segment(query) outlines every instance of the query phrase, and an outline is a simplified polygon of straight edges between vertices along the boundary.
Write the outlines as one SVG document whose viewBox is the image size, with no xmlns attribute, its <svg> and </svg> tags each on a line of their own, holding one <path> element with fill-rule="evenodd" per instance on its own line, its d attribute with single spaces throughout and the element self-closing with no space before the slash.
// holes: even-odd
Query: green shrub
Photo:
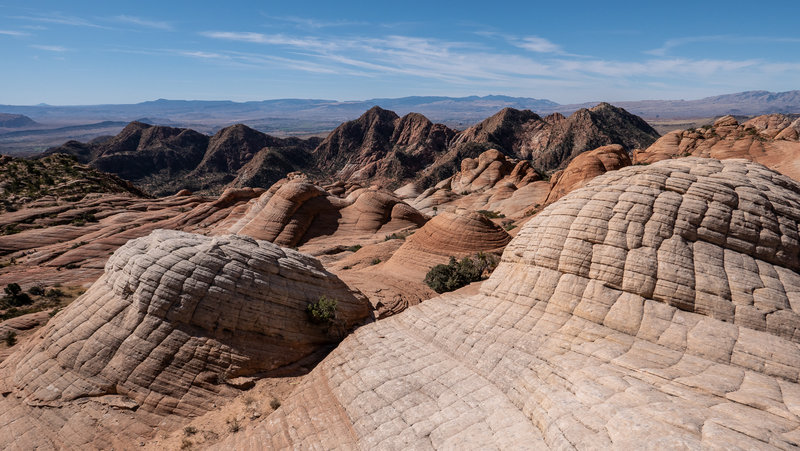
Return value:
<svg viewBox="0 0 800 451">
<path fill-rule="evenodd" d="M 16 283 L 11 283 L 4 288 L 5 296 L 2 303 L 8 306 L 16 307 L 17 306 L 28 305 L 33 302 L 32 298 L 27 294 L 23 293 L 21 287 Z"/>
<path fill-rule="evenodd" d="M 371 262 L 372 265 L 376 265 L 380 263 L 381 263 L 381 259 L 376 257 Z"/>
<path fill-rule="evenodd" d="M 358 244 L 354 245 L 352 245 L 344 249 L 347 251 L 354 252 L 355 252 L 362 248 L 362 245 Z"/>
<path fill-rule="evenodd" d="M 14 346 L 17 343 L 16 332 L 13 331 L 9 331 L 5 337 L 4 340 L 7 346 L 10 347 Z"/>
<path fill-rule="evenodd" d="M 500 218 L 504 218 L 505 216 L 504 214 L 494 211 L 482 210 L 478 210 L 477 212 L 490 219 Z"/>
<path fill-rule="evenodd" d="M 276 398 L 272 398 L 272 399 L 270 402 L 270 406 L 273 410 L 277 410 L 281 405 L 281 402 Z"/>
<path fill-rule="evenodd" d="M 405 240 L 406 238 L 414 233 L 414 231 L 404 231 L 402 232 L 395 232 L 389 235 L 385 235 L 385 241 L 388 241 L 394 239 Z"/>
<path fill-rule="evenodd" d="M 307 313 L 311 322 L 317 324 L 325 324 L 329 325 L 334 322 L 336 314 L 337 301 L 328 298 L 322 295 L 317 302 L 308 304 L 307 309 Z"/>
<path fill-rule="evenodd" d="M 470 283 L 481 280 L 485 272 L 491 273 L 497 265 L 497 260 L 495 256 L 479 253 L 472 258 L 468 257 L 463 257 L 460 261 L 451 256 L 448 264 L 440 264 L 433 267 L 426 275 L 424 282 L 436 292 L 441 293 L 452 291 L 462 287 Z"/>
</svg>

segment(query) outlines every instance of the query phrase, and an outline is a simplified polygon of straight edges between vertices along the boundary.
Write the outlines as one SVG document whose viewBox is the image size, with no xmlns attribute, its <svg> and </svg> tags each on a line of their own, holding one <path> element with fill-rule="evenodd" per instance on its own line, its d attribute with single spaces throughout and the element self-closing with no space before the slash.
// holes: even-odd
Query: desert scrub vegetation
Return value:
<svg viewBox="0 0 800 451">
<path fill-rule="evenodd" d="M 53 309 L 51 312 L 51 317 L 76 298 L 86 291 L 81 287 L 71 287 L 62 289 L 58 287 L 47 288 L 42 285 L 35 285 L 28 290 L 28 293 L 24 293 L 19 285 L 14 282 L 4 288 L 5 295 L 0 298 L 0 320 L 5 320 L 17 317 L 23 315 Z"/>
<path fill-rule="evenodd" d="M 490 219 L 505 218 L 505 215 L 501 213 L 495 211 L 483 210 L 477 210 L 477 212 Z"/>
<path fill-rule="evenodd" d="M 325 296 L 321 296 L 317 302 L 308 304 L 307 307 L 307 312 L 309 319 L 312 323 L 318 324 L 331 325 L 335 320 L 337 304 L 337 300 L 329 299 Z"/>
<path fill-rule="evenodd" d="M 471 257 L 465 257 L 459 260 L 452 256 L 450 258 L 448 264 L 439 264 L 430 269 L 423 281 L 438 294 L 455 290 L 476 281 L 482 280 L 484 276 L 489 274 L 496 268 L 498 261 L 497 257 L 491 254 L 478 253 Z"/>
<path fill-rule="evenodd" d="M 391 234 L 387 235 L 385 235 L 385 240 L 383 241 L 389 241 L 395 239 L 404 240 L 408 237 L 414 233 L 414 231 L 409 230 L 407 231 L 395 232 Z"/>
</svg>

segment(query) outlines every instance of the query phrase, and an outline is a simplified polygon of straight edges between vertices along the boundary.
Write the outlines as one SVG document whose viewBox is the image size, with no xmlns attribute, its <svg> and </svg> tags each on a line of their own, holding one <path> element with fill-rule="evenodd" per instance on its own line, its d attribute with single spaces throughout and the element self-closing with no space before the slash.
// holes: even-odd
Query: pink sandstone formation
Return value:
<svg viewBox="0 0 800 451">
<path fill-rule="evenodd" d="M 280 448 L 418 449 L 513 448 L 538 449 L 794 449 L 800 445 L 800 200 L 799 183 L 757 164 L 748 161 L 688 158 L 625 168 L 601 176 L 557 201 L 527 223 L 506 249 L 501 263 L 477 296 L 446 295 L 426 301 L 399 314 L 358 329 L 312 371 L 275 412 L 244 431 L 229 436 L 213 449 Z"/>
<path fill-rule="evenodd" d="M 175 231 L 158 230 L 145 237 L 130 241 L 109 259 L 104 275 L 83 295 L 50 321 L 39 334 L 0 365 L 0 449 L 60 448 L 128 448 L 158 431 L 207 411 L 253 383 L 253 378 L 290 364 L 313 353 L 371 315 L 368 301 L 327 271 L 313 258 L 252 238 L 230 235 L 211 237 Z M 337 302 L 334 322 L 326 326 L 310 322 L 306 309 L 324 296 Z"/>
</svg>

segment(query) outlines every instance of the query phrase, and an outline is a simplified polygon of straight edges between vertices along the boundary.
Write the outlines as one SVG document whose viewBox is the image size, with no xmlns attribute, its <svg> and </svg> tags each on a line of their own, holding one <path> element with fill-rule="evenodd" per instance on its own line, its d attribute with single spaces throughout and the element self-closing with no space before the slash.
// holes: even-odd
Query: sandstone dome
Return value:
<svg viewBox="0 0 800 451">
<path fill-rule="evenodd" d="M 284 180 L 275 185 L 250 206 L 244 216 L 224 232 L 241 234 L 287 246 L 294 246 L 317 237 L 325 237 L 339 239 L 343 236 L 389 233 L 405 228 L 421 226 L 427 220 L 423 215 L 388 191 L 368 188 L 361 188 L 353 191 L 345 198 L 334 196 L 303 178 Z"/>
<path fill-rule="evenodd" d="M 407 239 L 388 261 L 386 265 L 388 269 L 399 274 L 406 274 L 410 277 L 421 280 L 434 265 L 448 262 L 450 255 L 459 258 L 472 255 L 478 252 L 501 252 L 503 248 L 512 239 L 507 232 L 480 213 L 465 211 L 459 212 L 441 212 Z"/>
<path fill-rule="evenodd" d="M 443 295 L 412 307 L 400 314 L 360 328 L 314 369 L 283 406 L 253 429 L 227 438 L 219 449 L 261 446 L 382 448 L 675 449 L 790 449 L 800 445 L 800 242 L 800 184 L 754 162 L 688 158 L 630 167 L 605 174 L 553 204 L 527 223 L 508 246 L 498 267 L 476 296 Z"/>
<path fill-rule="evenodd" d="M 369 302 L 326 270 L 315 259 L 270 243 L 233 235 L 211 237 L 175 231 L 158 230 L 119 248 L 107 262 L 104 275 L 83 295 L 50 321 L 38 337 L 0 364 L 0 424 L 7 433 L 0 434 L 0 448 L 6 448 L 14 443 L 32 447 L 116 447 L 149 433 L 148 427 L 169 424 L 170 416 L 185 417 L 205 412 L 219 400 L 240 393 L 236 388 L 248 379 L 294 362 L 337 340 L 336 331 L 310 322 L 305 309 L 323 296 L 337 301 L 337 328 L 347 329 L 369 317 Z"/>
</svg>

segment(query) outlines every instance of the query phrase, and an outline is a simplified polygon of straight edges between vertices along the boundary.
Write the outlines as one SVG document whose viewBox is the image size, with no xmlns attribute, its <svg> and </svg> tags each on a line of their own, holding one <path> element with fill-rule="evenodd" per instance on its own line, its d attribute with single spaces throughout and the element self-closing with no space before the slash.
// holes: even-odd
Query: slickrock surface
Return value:
<svg viewBox="0 0 800 451">
<path fill-rule="evenodd" d="M 583 153 L 570 162 L 566 168 L 552 175 L 550 181 L 551 187 L 545 203 L 549 204 L 559 199 L 568 193 L 583 186 L 594 178 L 607 172 L 631 165 L 631 159 L 621 145 L 608 145 Z"/>
<path fill-rule="evenodd" d="M 226 190 L 219 198 L 214 199 L 183 192 L 178 195 L 155 199 L 147 199 L 115 194 L 89 194 L 79 200 L 69 202 L 56 199 L 43 199 L 18 211 L 3 214 L 0 218 L 0 227 L 13 227 L 25 228 L 22 232 L 10 235 L 0 236 L 0 253 L 6 261 L 15 260 L 15 264 L 0 268 L 0 285 L 16 282 L 27 288 L 38 281 L 48 284 L 59 283 L 73 285 L 93 282 L 101 275 L 107 259 L 115 250 L 129 240 L 146 235 L 158 228 L 173 229 L 203 233 L 220 224 L 230 224 L 242 217 L 248 200 L 258 197 L 264 190 L 247 188 Z"/>
<path fill-rule="evenodd" d="M 225 232 L 241 234 L 287 246 L 295 246 L 313 239 L 344 244 L 342 240 L 367 238 L 375 234 L 387 234 L 409 227 L 419 227 L 428 219 L 388 191 L 372 188 L 361 188 L 353 190 L 343 198 L 331 194 L 300 176 L 293 176 L 274 185 L 255 202 L 251 204 L 243 217 Z"/>
<path fill-rule="evenodd" d="M 386 270 L 409 279 L 422 281 L 429 270 L 435 265 L 447 263 L 451 255 L 457 258 L 473 255 L 478 252 L 499 252 L 512 240 L 509 234 L 480 213 L 465 211 L 456 213 L 444 212 L 439 214 L 412 235 L 407 238 L 405 242 L 393 255 L 386 264 Z"/>
<path fill-rule="evenodd" d="M 289 399 L 261 424 L 228 437 L 217 449 L 243 449 L 249 447 L 401 448 L 602 449 L 793 449 L 800 446 L 800 270 L 798 231 L 800 219 L 800 185 L 760 165 L 746 161 L 687 158 L 625 168 L 603 175 L 558 201 L 528 222 L 506 249 L 501 263 L 476 296 L 445 295 L 425 302 L 392 317 L 358 329 L 310 373 Z"/>
<path fill-rule="evenodd" d="M 712 126 L 706 126 L 702 128 L 671 132 L 665 135 L 644 151 L 634 152 L 633 163 L 650 163 L 665 159 L 686 156 L 709 157 L 718 159 L 743 158 L 760 163 L 796 180 L 800 180 L 800 159 L 796 158 L 800 150 L 800 117 L 777 114 L 755 117 L 741 124 L 732 116 L 725 116 L 716 120 Z"/>
<path fill-rule="evenodd" d="M 206 412 L 222 399 L 239 393 L 238 388 L 252 384 L 250 377 L 295 362 L 336 339 L 336 335 L 368 317 L 370 310 L 367 300 L 325 270 L 315 259 L 267 242 L 232 235 L 211 237 L 175 231 L 160 230 L 122 246 L 108 261 L 105 273 L 86 293 L 48 323 L 39 336 L 0 364 L 0 448 L 30 448 L 131 447 L 134 439 L 151 436 L 157 425 L 163 430 L 183 418 Z M 323 296 L 337 300 L 337 325 L 334 331 L 308 321 L 306 306 Z"/>
</svg>

